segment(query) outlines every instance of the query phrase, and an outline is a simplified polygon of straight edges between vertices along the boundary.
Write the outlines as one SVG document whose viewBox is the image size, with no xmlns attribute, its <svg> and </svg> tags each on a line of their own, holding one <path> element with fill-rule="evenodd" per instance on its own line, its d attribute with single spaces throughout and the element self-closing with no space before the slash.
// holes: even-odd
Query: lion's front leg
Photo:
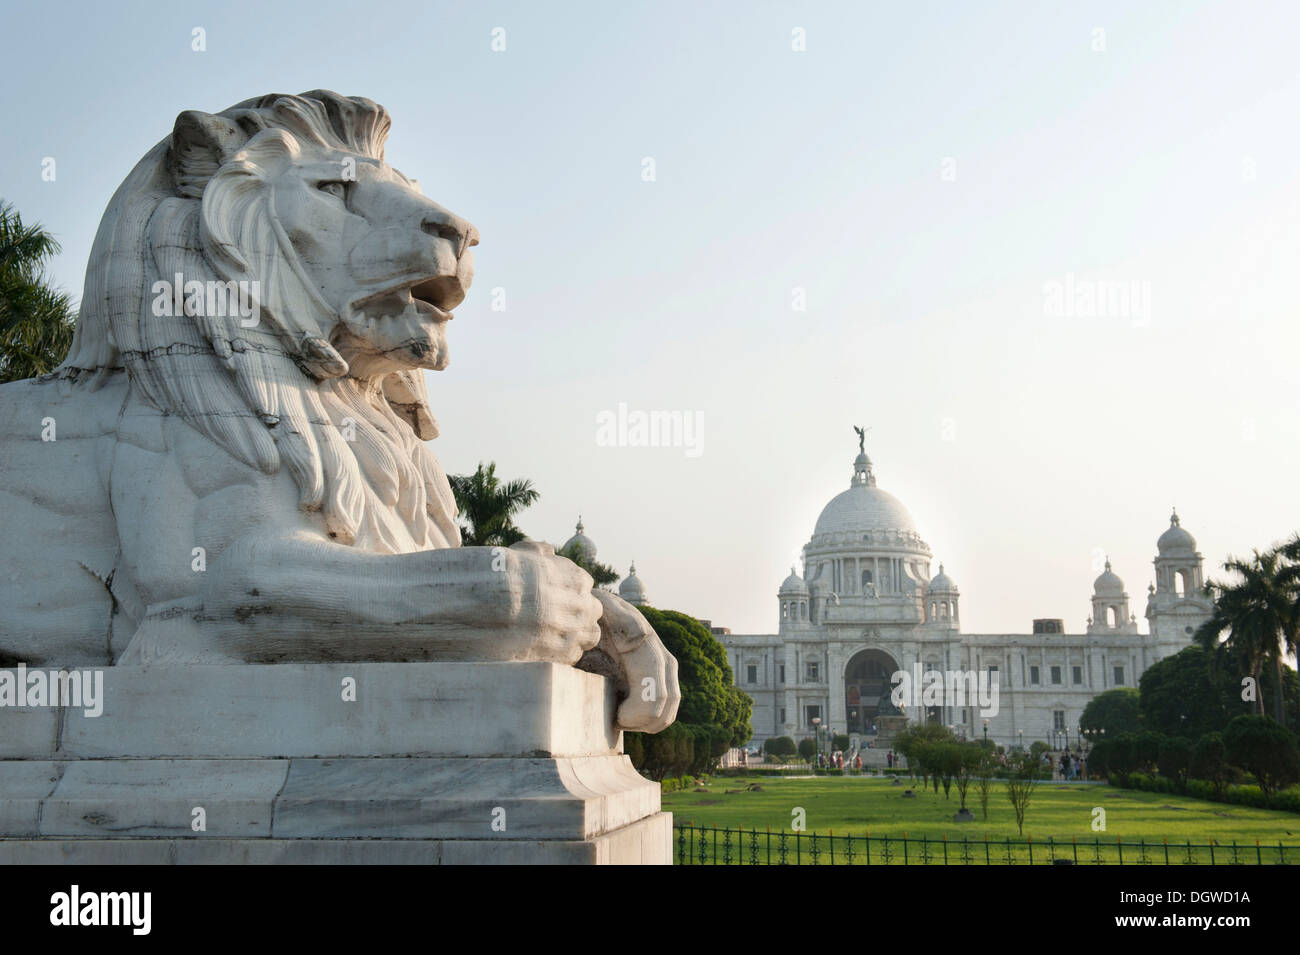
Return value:
<svg viewBox="0 0 1300 955">
<path fill-rule="evenodd" d="M 635 607 L 608 591 L 596 589 L 591 592 L 600 600 L 603 610 L 599 623 L 601 634 L 600 643 L 583 657 L 578 666 L 583 669 L 602 674 L 614 680 L 622 698 L 616 716 L 616 725 L 620 730 L 658 733 L 674 721 L 680 702 L 677 661 L 666 649 L 653 629 Z"/>
</svg>

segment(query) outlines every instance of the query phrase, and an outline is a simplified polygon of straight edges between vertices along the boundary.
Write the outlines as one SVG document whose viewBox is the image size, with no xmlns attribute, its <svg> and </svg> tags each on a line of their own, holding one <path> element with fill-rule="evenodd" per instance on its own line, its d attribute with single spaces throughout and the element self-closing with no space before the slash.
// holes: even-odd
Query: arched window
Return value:
<svg viewBox="0 0 1300 955">
<path fill-rule="evenodd" d="M 789 604 L 786 602 L 781 602 L 781 619 L 788 619 L 788 610 Z"/>
<path fill-rule="evenodd" d="M 1106 625 L 1110 628 L 1116 628 L 1118 625 L 1119 616 L 1116 606 L 1110 606 L 1106 608 Z"/>
<path fill-rule="evenodd" d="M 1185 569 L 1175 571 L 1174 576 L 1174 586 L 1175 592 L 1178 596 L 1183 597 L 1187 596 L 1191 590 L 1191 581 L 1190 572 Z"/>
<path fill-rule="evenodd" d="M 866 592 L 868 588 L 873 582 L 873 575 L 871 570 L 864 570 L 861 574 L 861 583 L 863 592 Z"/>
<path fill-rule="evenodd" d="M 931 600 L 930 608 L 930 612 L 929 617 L 932 621 L 937 619 L 937 602 Z"/>
</svg>

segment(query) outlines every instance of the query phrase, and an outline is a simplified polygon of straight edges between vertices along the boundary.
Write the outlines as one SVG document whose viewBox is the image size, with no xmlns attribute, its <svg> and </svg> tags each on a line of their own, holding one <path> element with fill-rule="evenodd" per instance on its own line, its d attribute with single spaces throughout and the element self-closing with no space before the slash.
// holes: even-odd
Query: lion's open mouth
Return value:
<svg viewBox="0 0 1300 955">
<path fill-rule="evenodd" d="M 432 278 L 374 294 L 353 303 L 354 311 L 375 317 L 394 316 L 415 312 L 438 322 L 447 321 L 454 317 L 447 306 L 459 300 L 450 295 L 443 279 Z"/>
</svg>

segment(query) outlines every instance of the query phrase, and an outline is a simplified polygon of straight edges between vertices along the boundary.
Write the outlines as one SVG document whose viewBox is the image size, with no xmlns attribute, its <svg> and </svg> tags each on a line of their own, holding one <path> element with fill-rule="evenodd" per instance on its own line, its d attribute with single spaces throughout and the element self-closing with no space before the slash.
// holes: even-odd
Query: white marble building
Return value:
<svg viewBox="0 0 1300 955">
<path fill-rule="evenodd" d="M 1203 595 L 1202 557 L 1176 514 L 1157 542 L 1154 577 L 1145 612 L 1149 633 L 1141 633 L 1123 583 L 1108 564 L 1094 583 L 1091 615 L 1084 633 L 1066 633 L 1061 619 L 1034 620 L 1031 634 L 966 634 L 960 630 L 960 589 L 943 567 L 931 578 L 931 553 L 902 502 L 877 486 L 868 455 L 858 453 L 850 486 L 827 503 L 803 552 L 806 578 L 792 571 L 778 590 L 779 630 L 774 634 L 733 634 L 720 627 L 713 630 L 728 651 L 737 684 L 754 699 L 754 744 L 772 736 L 807 737 L 819 718 L 822 732 L 849 733 L 857 746 L 870 744 L 883 693 L 888 708 L 889 678 L 896 671 L 931 670 L 997 673 L 999 711 L 985 722 L 976 706 L 912 706 L 904 711 L 909 718 L 940 722 L 971 739 L 985 734 L 1002 745 L 1060 742 L 1062 730 L 1074 746 L 1083 709 L 1095 695 L 1118 686 L 1134 686 L 1147 666 L 1189 645 L 1195 627 L 1209 616 L 1211 604 Z"/>
<path fill-rule="evenodd" d="M 618 585 L 618 594 L 624 600 L 636 606 L 645 606 L 649 604 L 643 580 L 638 577 L 634 560 L 627 575 Z M 568 551 L 572 549 L 581 553 L 587 561 L 595 561 L 598 551 L 594 541 L 586 535 L 582 519 L 580 515 L 573 535 L 561 546 L 560 551 Z"/>
</svg>

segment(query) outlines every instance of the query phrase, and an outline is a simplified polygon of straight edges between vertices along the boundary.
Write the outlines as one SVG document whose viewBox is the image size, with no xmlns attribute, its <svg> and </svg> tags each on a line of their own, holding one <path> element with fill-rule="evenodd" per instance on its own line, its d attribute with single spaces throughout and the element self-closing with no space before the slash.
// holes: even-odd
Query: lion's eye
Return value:
<svg viewBox="0 0 1300 955">
<path fill-rule="evenodd" d="M 318 187 L 320 190 L 328 193 L 341 200 L 345 199 L 346 193 L 346 188 L 344 183 L 337 181 L 321 182 Z"/>
</svg>

